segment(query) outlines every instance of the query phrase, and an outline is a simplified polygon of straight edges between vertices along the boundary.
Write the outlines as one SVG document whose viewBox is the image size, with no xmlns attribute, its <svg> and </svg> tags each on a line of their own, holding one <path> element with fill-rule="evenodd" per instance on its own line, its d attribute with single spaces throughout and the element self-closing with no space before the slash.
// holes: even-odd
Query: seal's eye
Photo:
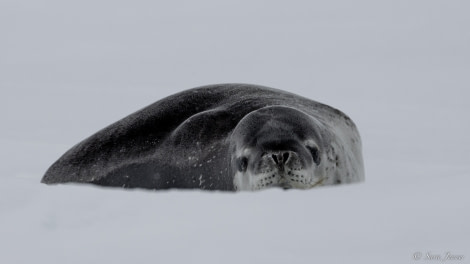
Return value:
<svg viewBox="0 0 470 264">
<path fill-rule="evenodd" d="M 237 163 L 237 167 L 240 172 L 245 172 L 247 168 L 248 163 L 248 159 L 245 157 L 240 157 L 239 159 L 238 157 Z"/>
<path fill-rule="evenodd" d="M 314 162 L 315 162 L 318 166 L 320 162 L 320 157 L 319 150 L 316 146 L 307 146 L 307 148 L 310 152 L 312 156 Z"/>
</svg>

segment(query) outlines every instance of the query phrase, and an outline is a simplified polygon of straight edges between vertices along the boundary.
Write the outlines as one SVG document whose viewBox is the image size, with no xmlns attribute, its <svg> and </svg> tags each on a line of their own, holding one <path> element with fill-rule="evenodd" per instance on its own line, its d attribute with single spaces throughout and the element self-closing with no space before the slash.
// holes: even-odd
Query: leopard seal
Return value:
<svg viewBox="0 0 470 264">
<path fill-rule="evenodd" d="M 164 98 L 104 128 L 71 148 L 48 169 L 40 182 L 48 184 L 69 183 L 87 183 L 105 186 L 128 188 L 163 189 L 177 188 L 232 191 L 241 190 L 259 190 L 272 187 L 306 189 L 321 186 L 359 182 L 365 179 L 360 136 L 355 124 L 347 115 L 332 107 L 282 90 L 247 84 L 217 84 L 190 89 Z"/>
</svg>

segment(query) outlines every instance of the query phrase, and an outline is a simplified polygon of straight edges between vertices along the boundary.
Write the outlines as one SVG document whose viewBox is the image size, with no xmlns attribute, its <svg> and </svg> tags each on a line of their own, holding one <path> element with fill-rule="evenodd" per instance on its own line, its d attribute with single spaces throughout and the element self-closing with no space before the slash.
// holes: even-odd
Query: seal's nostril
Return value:
<svg viewBox="0 0 470 264">
<path fill-rule="evenodd" d="M 279 161 L 276 154 L 272 154 L 272 157 L 275 163 L 278 164 L 279 162 Z"/>
<path fill-rule="evenodd" d="M 283 162 L 286 163 L 289 157 L 289 153 L 287 152 L 286 151 L 283 155 Z"/>
</svg>

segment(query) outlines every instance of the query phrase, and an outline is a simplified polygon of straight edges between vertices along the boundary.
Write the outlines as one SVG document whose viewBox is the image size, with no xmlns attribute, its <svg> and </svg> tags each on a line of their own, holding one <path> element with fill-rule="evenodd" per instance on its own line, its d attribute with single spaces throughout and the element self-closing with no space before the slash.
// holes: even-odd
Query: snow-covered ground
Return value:
<svg viewBox="0 0 470 264">
<path fill-rule="evenodd" d="M 437 263 L 436 257 L 449 253 L 457 258 L 446 263 L 470 263 L 470 136 L 470 103 L 470 29 L 469 2 L 452 0 L 336 1 L 122 1 L 100 0 L 68 1 L 0 0 L 0 244 L 0 263 L 424 263 Z M 358 126 L 363 139 L 366 183 L 301 191 L 268 190 L 254 193 L 229 193 L 175 190 L 155 192 L 136 190 L 105 189 L 83 185 L 46 186 L 38 183 L 46 169 L 71 146 L 103 127 L 167 95 L 200 85 L 224 82 L 254 83 L 284 89 L 339 108 L 351 116 Z"/>
</svg>

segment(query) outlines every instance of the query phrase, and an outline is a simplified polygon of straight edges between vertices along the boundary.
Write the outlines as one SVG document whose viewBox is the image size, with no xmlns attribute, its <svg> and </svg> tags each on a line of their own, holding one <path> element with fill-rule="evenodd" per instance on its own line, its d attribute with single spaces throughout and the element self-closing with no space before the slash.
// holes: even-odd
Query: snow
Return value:
<svg viewBox="0 0 470 264">
<path fill-rule="evenodd" d="M 334 1 L 133 1 L 24 1 L 2 0 L 0 4 L 0 121 L 0 263 L 391 263 L 435 263 L 425 255 L 462 255 L 463 259 L 446 261 L 453 263 L 470 263 L 470 208 L 468 187 L 470 183 L 470 107 L 468 103 L 470 80 L 470 31 L 469 2 L 456 0 Z M 253 83 L 284 89 L 337 107 L 352 117 L 361 132 L 366 170 L 366 183 L 299 191 L 268 190 L 252 193 L 230 193 L 174 190 L 158 192 L 101 188 L 83 185 L 46 186 L 39 182 L 46 169 L 71 146 L 107 125 L 167 95 L 200 85 L 227 82 Z M 422 254 L 419 260 L 412 259 L 416 252 Z"/>
</svg>

